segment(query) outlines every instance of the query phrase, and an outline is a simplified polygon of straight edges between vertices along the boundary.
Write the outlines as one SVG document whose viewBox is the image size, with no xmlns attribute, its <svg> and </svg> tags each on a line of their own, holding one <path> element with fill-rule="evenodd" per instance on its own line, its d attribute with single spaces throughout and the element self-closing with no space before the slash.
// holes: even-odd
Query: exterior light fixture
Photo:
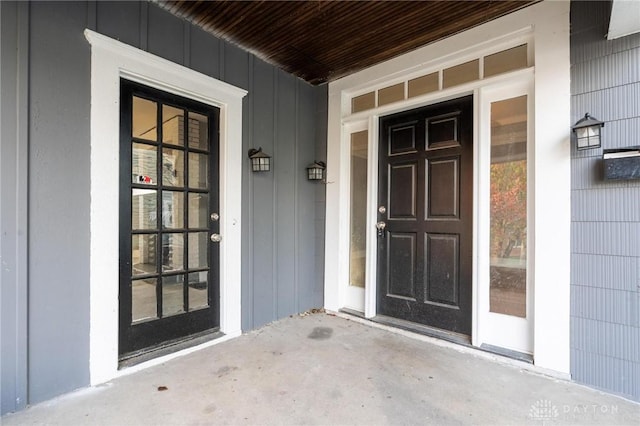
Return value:
<svg viewBox="0 0 640 426">
<path fill-rule="evenodd" d="M 601 147 L 601 129 L 605 123 L 590 116 L 587 112 L 584 117 L 576 122 L 572 129 L 576 136 L 578 150 L 583 150 L 597 148 Z"/>
<path fill-rule="evenodd" d="M 271 156 L 268 155 L 263 152 L 261 147 L 256 150 L 252 148 L 248 152 L 248 156 L 251 161 L 252 167 L 252 172 L 265 172 L 270 171 Z"/>
<path fill-rule="evenodd" d="M 323 180 L 324 176 L 324 171 L 327 165 L 321 161 L 319 162 L 315 162 L 307 167 L 308 179 L 314 181 L 319 180 Z"/>
</svg>

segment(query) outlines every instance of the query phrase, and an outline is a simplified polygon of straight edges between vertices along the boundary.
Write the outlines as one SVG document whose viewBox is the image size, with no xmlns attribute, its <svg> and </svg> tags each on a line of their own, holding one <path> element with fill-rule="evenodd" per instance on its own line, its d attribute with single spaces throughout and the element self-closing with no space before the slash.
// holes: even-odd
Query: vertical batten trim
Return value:
<svg viewBox="0 0 640 426">
<path fill-rule="evenodd" d="M 226 44 L 222 39 L 218 39 L 219 51 L 219 79 L 225 81 L 225 60 L 226 50 L 225 48 Z M 252 56 L 249 56 L 249 61 L 250 66 L 248 70 L 249 78 L 253 83 L 252 72 L 252 64 L 253 66 Z M 252 109 L 253 107 L 253 100 L 252 102 Z"/>
<path fill-rule="evenodd" d="M 190 68 L 191 62 L 191 24 L 185 20 L 183 23 L 183 65 Z"/>
<path fill-rule="evenodd" d="M 87 28 L 91 29 L 92 30 L 97 30 L 97 5 L 95 0 L 92 0 L 87 2 Z"/>
<path fill-rule="evenodd" d="M 275 166 L 277 158 L 277 135 L 278 127 L 277 123 L 278 115 L 278 73 L 276 69 L 272 67 L 271 71 L 273 84 L 272 93 L 272 106 L 273 110 L 272 123 L 272 161 L 271 168 L 272 190 L 272 199 L 273 203 L 272 208 L 272 296 L 272 320 L 278 319 L 278 260 L 277 254 L 278 244 L 278 230 L 277 223 L 278 211 L 277 194 L 278 196 L 277 180 Z"/>
<path fill-rule="evenodd" d="M 249 257 L 248 262 L 250 267 L 244 270 L 248 270 L 250 275 L 249 279 L 250 289 L 247 293 L 250 298 L 250 302 L 249 306 L 243 306 L 241 311 L 249 313 L 249 320 L 252 330 L 255 326 L 254 320 L 255 304 L 255 286 L 253 285 L 254 279 L 255 258 L 254 253 L 254 209 L 255 189 L 253 183 L 253 179 L 251 166 L 249 163 L 248 170 L 249 179 L 247 179 L 249 188 L 248 192 L 252 195 L 248 200 L 249 205 L 246 207 L 249 215 L 248 231 L 242 237 L 247 239 L 250 248 L 247 252 Z M 254 79 L 253 75 L 254 57 L 249 54 L 248 61 L 248 69 L 247 74 L 249 94 L 247 98 L 247 125 L 252 127 L 246 131 L 247 142 L 246 148 L 253 148 L 254 98 Z M 219 40 L 219 58 L 223 57 L 224 46 L 221 40 Z M 223 75 L 224 71 L 223 66 L 225 62 L 221 59 L 220 74 Z M 243 149 L 243 163 L 247 164 L 244 157 L 246 150 Z"/>
<path fill-rule="evenodd" d="M 28 302 L 29 272 L 28 268 L 29 250 L 29 151 L 30 140 L 29 129 L 30 106 L 29 102 L 30 94 L 29 86 L 30 64 L 29 56 L 30 36 L 30 3 L 18 3 L 18 96 L 17 100 L 18 110 L 17 125 L 18 135 L 18 165 L 23 167 L 18 177 L 18 209 L 22 212 L 18 218 L 18 230 L 23 229 L 23 236 L 18 235 L 17 246 L 17 252 L 19 261 L 17 265 L 18 303 L 18 322 L 17 326 L 18 346 L 23 352 L 23 356 L 18 360 L 17 369 L 21 380 L 17 386 L 17 392 L 23 399 L 16 404 L 22 408 L 26 407 L 29 395 L 28 368 Z"/>
<path fill-rule="evenodd" d="M 294 140 L 294 144 L 293 148 L 294 154 L 294 168 L 293 172 L 294 178 L 294 237 L 294 281 L 293 290 L 294 308 L 297 313 L 300 308 L 299 297 L 299 264 L 300 260 L 299 241 L 300 232 L 299 231 L 300 221 L 298 215 L 299 191 L 299 167 L 300 161 L 298 148 L 300 139 L 299 130 L 300 129 L 299 122 L 300 116 L 299 112 L 300 86 L 300 80 L 296 78 L 295 85 L 295 89 L 294 93 L 295 97 Z M 315 227 L 315 220 L 312 225 Z"/>
<path fill-rule="evenodd" d="M 5 28 L 5 37 L 0 41 L 5 49 L 1 60 L 3 69 L 1 73 L 3 93 L 0 102 L 4 108 L 1 117 L 0 168 L 3 176 L 0 180 L 0 187 L 5 203 L 0 202 L 3 231 L 7 231 L 1 240 L 0 248 L 3 265 L 0 275 L 0 296 L 13 303 L 2 314 L 2 326 L 9 332 L 4 334 L 0 331 L 5 361 L 2 365 L 2 378 L 10 376 L 11 382 L 3 383 L 3 397 L 0 414 L 24 409 L 28 402 L 29 393 L 28 378 L 28 282 L 29 266 L 28 262 L 29 176 L 29 68 L 30 4 L 26 2 L 0 4 L 0 21 L 6 18 L 10 21 Z"/>
<path fill-rule="evenodd" d="M 141 2 L 140 5 L 140 46 L 141 50 L 148 51 L 148 21 L 149 17 L 148 10 L 148 2 Z"/>
</svg>

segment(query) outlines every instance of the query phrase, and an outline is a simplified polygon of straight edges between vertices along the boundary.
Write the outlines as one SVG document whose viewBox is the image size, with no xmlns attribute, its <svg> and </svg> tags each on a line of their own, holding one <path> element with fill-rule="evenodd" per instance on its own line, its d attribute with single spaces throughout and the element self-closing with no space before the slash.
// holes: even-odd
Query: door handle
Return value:
<svg viewBox="0 0 640 426">
<path fill-rule="evenodd" d="M 222 238 L 220 234 L 216 233 L 212 233 L 210 237 L 211 241 L 215 243 L 219 243 L 220 242 Z"/>
<path fill-rule="evenodd" d="M 385 232 L 386 224 L 384 221 L 380 221 L 376 223 L 377 233 L 378 237 L 382 237 L 383 239 L 385 236 Z"/>
</svg>

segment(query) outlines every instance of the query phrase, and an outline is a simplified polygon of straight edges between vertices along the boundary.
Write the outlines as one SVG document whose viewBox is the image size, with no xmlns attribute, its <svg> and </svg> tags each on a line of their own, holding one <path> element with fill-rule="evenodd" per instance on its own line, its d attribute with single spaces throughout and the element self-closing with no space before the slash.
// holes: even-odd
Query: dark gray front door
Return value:
<svg viewBox="0 0 640 426">
<path fill-rule="evenodd" d="M 120 316 L 119 355 L 123 358 L 209 330 L 216 330 L 219 325 L 219 244 L 213 241 L 219 231 L 219 166 L 218 141 L 219 109 L 121 79 L 120 222 L 120 287 L 119 300 Z"/>
<path fill-rule="evenodd" d="M 468 335 L 471 331 L 472 289 L 472 252 L 473 148 L 473 97 L 463 98 L 381 118 L 380 129 L 379 174 L 379 206 L 378 221 L 384 223 L 384 230 L 378 232 L 378 287 L 377 310 L 379 314 Z"/>
</svg>

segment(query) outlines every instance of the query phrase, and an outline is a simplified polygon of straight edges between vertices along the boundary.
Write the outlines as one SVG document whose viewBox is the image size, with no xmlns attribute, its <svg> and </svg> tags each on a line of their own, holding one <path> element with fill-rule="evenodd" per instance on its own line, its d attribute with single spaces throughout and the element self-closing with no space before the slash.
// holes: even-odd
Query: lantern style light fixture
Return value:
<svg viewBox="0 0 640 426">
<path fill-rule="evenodd" d="M 587 112 L 584 117 L 576 122 L 572 129 L 576 136 L 578 150 L 583 150 L 597 148 L 601 147 L 601 129 L 605 123 L 590 116 Z"/>
<path fill-rule="evenodd" d="M 248 156 L 251 161 L 252 167 L 252 172 L 265 172 L 270 171 L 270 163 L 271 157 L 263 152 L 261 147 L 256 150 L 252 148 L 248 152 Z"/>
<path fill-rule="evenodd" d="M 316 161 L 307 167 L 308 179 L 309 180 L 315 181 L 319 180 L 323 180 L 324 176 L 324 171 L 326 167 L 325 163 L 321 161 Z"/>
</svg>

